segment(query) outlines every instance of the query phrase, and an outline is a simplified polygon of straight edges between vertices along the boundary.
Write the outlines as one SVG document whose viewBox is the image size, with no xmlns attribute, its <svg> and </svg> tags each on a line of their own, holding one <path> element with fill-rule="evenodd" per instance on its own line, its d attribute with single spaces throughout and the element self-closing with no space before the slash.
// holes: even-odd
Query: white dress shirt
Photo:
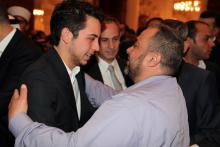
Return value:
<svg viewBox="0 0 220 147">
<path fill-rule="evenodd" d="M 5 49 L 11 40 L 14 35 L 16 31 L 16 29 L 14 29 L 1 41 L 0 42 L 0 58 L 2 54 Z"/>
<path fill-rule="evenodd" d="M 115 58 L 111 64 L 109 64 L 105 61 L 102 58 L 98 57 L 98 64 L 103 80 L 104 84 L 105 84 L 115 89 L 113 82 L 112 82 L 110 73 L 108 69 L 109 65 L 112 65 L 114 68 L 115 74 L 117 78 L 122 86 L 123 89 L 126 89 L 127 88 L 125 82 L 123 75 L 116 59 Z"/>
<path fill-rule="evenodd" d="M 70 77 L 71 83 L 73 88 L 75 99 L 77 110 L 78 117 L 80 120 L 81 112 L 81 101 L 80 92 L 78 84 L 76 77 L 76 76 L 80 71 L 80 67 L 78 66 L 74 67 L 72 70 L 64 63 L 65 66 Z"/>
</svg>

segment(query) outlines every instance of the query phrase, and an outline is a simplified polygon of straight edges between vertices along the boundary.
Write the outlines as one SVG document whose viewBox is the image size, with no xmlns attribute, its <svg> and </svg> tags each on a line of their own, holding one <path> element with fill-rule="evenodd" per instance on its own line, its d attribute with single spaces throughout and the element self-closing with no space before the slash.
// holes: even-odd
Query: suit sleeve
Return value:
<svg viewBox="0 0 220 147">
<path fill-rule="evenodd" d="M 210 73 L 206 79 L 204 81 L 200 88 L 199 95 L 197 99 L 196 114 L 197 112 L 197 125 L 199 130 L 196 131 L 200 133 L 197 133 L 194 138 L 195 139 L 195 143 L 199 145 L 200 147 L 204 147 L 209 146 L 216 147 L 220 145 L 220 133 L 219 129 L 220 119 L 220 112 L 219 97 L 216 82 L 214 75 Z"/>
<path fill-rule="evenodd" d="M 27 84 L 28 92 L 28 115 L 35 121 L 41 122 L 46 124 L 49 125 L 57 126 L 57 125 L 53 123 L 57 121 L 55 121 L 56 103 L 56 89 L 53 85 L 53 81 L 51 81 L 47 75 L 41 72 L 27 72 L 29 71 L 25 72 L 23 76 L 22 75 L 21 83 L 23 83 Z"/>
</svg>

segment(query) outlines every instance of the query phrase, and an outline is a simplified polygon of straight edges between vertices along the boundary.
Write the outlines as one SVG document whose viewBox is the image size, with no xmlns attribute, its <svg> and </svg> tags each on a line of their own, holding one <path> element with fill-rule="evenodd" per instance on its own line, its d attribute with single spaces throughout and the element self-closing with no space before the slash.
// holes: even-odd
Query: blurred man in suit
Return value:
<svg viewBox="0 0 220 147">
<path fill-rule="evenodd" d="M 40 48 L 29 39 L 21 32 L 18 30 L 13 28 L 10 24 L 8 19 L 8 15 L 5 8 L 1 5 L 0 8 L 0 133 L 0 146 L 4 146 L 5 147 L 9 146 L 13 146 L 13 139 L 11 140 L 9 139 L 10 137 L 9 131 L 7 131 L 7 112 L 8 104 L 10 100 L 13 90 L 18 87 L 18 82 L 21 75 L 27 66 L 34 62 L 37 58 L 38 59 L 41 54 L 41 52 Z"/>
<path fill-rule="evenodd" d="M 184 97 L 185 97 L 188 114 L 189 127 L 190 137 L 190 145 L 197 145 L 201 147 L 217 147 L 220 145 L 219 138 L 220 131 L 219 130 L 220 118 L 220 114 L 218 102 L 219 97 L 218 92 L 215 75 L 209 71 L 200 68 L 194 65 L 187 63 L 183 59 L 180 69 L 179 73 L 177 75 L 177 80 L 183 92 Z M 190 43 L 190 39 L 187 38 L 188 34 L 188 27 L 182 22 L 177 20 L 167 19 L 163 23 L 177 30 L 179 34 L 184 42 L 184 47 L 183 54 L 186 54 L 189 48 Z"/>
</svg>

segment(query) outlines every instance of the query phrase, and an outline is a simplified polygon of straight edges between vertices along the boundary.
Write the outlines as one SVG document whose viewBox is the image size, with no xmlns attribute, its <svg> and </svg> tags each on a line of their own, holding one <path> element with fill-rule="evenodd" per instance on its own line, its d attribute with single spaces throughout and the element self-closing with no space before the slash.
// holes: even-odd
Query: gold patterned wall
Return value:
<svg viewBox="0 0 220 147">
<path fill-rule="evenodd" d="M 199 0 L 201 8 L 199 12 L 190 12 L 178 11 L 174 11 L 173 6 L 174 2 L 178 2 L 185 1 L 187 0 L 140 0 L 140 15 L 144 15 L 147 17 L 145 18 L 160 17 L 165 19 L 169 18 L 176 19 L 184 21 L 186 21 L 194 19 L 198 19 L 199 15 L 200 15 L 201 11 L 205 10 L 207 5 L 207 0 Z"/>
</svg>

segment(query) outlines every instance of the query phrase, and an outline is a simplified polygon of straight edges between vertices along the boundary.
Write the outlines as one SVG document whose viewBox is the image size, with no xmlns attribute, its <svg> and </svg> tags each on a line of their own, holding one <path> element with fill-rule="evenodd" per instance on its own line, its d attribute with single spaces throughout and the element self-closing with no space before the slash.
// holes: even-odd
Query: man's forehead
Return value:
<svg viewBox="0 0 220 147">
<path fill-rule="evenodd" d="M 211 31 L 210 27 L 206 24 L 202 23 L 197 23 L 196 26 L 198 32 L 211 32 Z"/>
<path fill-rule="evenodd" d="M 149 28 L 143 31 L 139 37 L 138 35 L 138 40 L 143 40 L 141 39 L 145 40 L 149 39 L 153 36 L 155 35 L 158 30 L 158 29 L 153 27 L 149 27 Z"/>
<path fill-rule="evenodd" d="M 200 20 L 210 25 L 214 25 L 212 24 L 215 23 L 215 18 L 214 17 L 210 17 L 208 18 L 200 18 Z"/>
</svg>

